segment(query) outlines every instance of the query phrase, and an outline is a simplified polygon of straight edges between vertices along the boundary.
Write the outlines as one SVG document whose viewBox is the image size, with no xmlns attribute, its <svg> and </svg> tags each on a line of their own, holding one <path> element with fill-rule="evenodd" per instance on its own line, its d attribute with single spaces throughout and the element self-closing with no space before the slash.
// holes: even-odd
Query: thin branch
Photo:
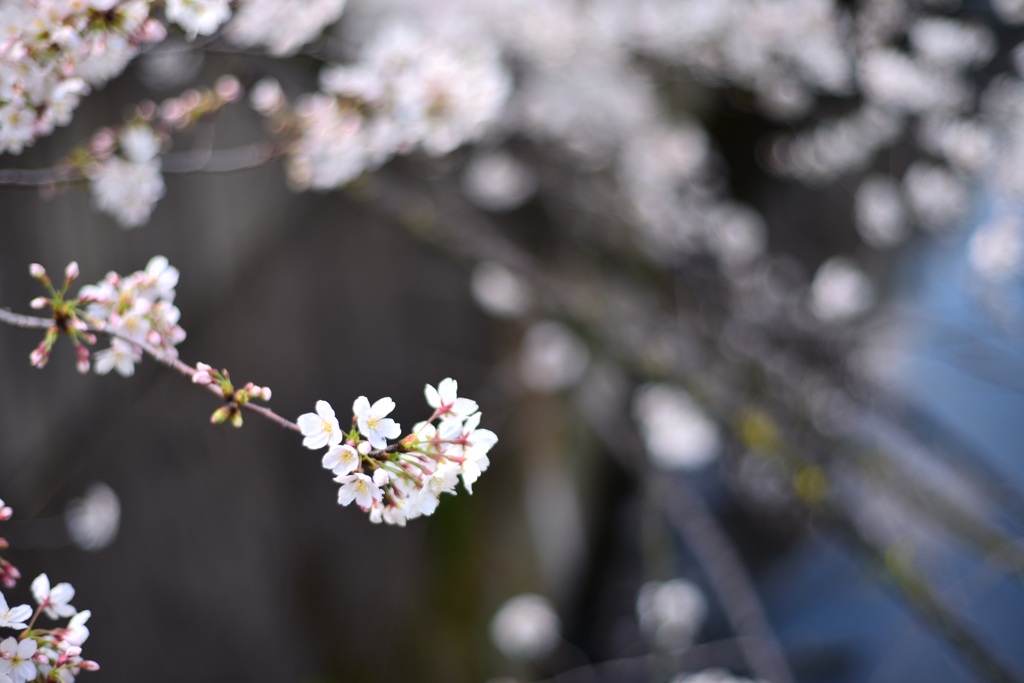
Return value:
<svg viewBox="0 0 1024 683">
<path fill-rule="evenodd" d="M 149 344 L 132 339 L 111 331 L 89 325 L 89 331 L 118 339 L 139 348 L 158 362 L 189 378 L 196 374 L 195 368 Z M 29 329 L 48 329 L 54 325 L 54 320 L 47 318 L 17 314 L 5 309 L 0 309 L 0 321 L 14 327 Z M 287 429 L 301 433 L 297 424 L 283 417 L 266 407 L 247 402 L 240 404 L 240 407 L 255 413 Z M 212 384 L 204 385 L 212 393 L 223 399 L 223 395 L 219 387 Z"/>
<path fill-rule="evenodd" d="M 163 156 L 162 171 L 173 174 L 198 173 L 227 173 L 256 168 L 276 159 L 283 155 L 283 150 L 276 144 L 265 141 L 236 147 L 220 149 L 201 149 L 168 153 Z"/>
<path fill-rule="evenodd" d="M 198 149 L 167 153 L 162 156 L 161 170 L 168 174 L 207 173 L 229 173 L 257 168 L 281 157 L 284 152 L 280 145 L 264 141 L 225 149 Z M 54 166 L 40 169 L 0 169 L 0 186 L 31 187 L 43 187 L 80 182 L 84 177 L 80 169 L 66 166 Z"/>
<path fill-rule="evenodd" d="M 82 178 L 80 172 L 68 167 L 56 166 L 42 169 L 0 169 L 0 185 L 23 187 L 43 187 L 74 182 Z"/>
</svg>

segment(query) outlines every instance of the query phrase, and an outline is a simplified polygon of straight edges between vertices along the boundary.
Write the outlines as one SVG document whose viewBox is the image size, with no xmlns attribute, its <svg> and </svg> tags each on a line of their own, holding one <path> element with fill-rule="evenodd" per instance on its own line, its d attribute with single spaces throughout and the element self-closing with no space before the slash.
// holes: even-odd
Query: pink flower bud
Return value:
<svg viewBox="0 0 1024 683">
<path fill-rule="evenodd" d="M 214 380 L 208 371 L 203 370 L 195 373 L 192 377 L 192 382 L 196 384 L 205 385 L 211 384 Z"/>
<path fill-rule="evenodd" d="M 365 455 L 369 453 L 372 449 L 372 447 L 368 441 L 363 441 L 358 444 L 357 450 L 360 454 Z"/>
<path fill-rule="evenodd" d="M 214 88 L 217 95 L 226 102 L 232 102 L 238 99 L 242 93 L 242 88 L 240 83 L 236 77 L 232 75 L 224 75 L 216 81 Z"/>
<path fill-rule="evenodd" d="M 80 272 L 79 270 L 79 266 L 76 261 L 71 261 L 67 266 L 65 270 L 65 275 L 67 282 L 71 282 L 78 278 Z"/>
<path fill-rule="evenodd" d="M 42 279 L 46 277 L 46 272 L 45 268 L 41 265 L 37 263 L 32 263 L 29 267 L 30 276 L 36 279 Z"/>
<path fill-rule="evenodd" d="M 43 297 L 36 297 L 29 303 L 31 309 L 38 310 L 45 308 L 50 303 L 50 299 Z"/>
<path fill-rule="evenodd" d="M 270 401 L 272 394 L 270 387 L 263 387 L 261 393 L 261 397 L 263 401 Z"/>
<path fill-rule="evenodd" d="M 82 670 L 95 672 L 101 668 L 97 662 L 90 660 L 85 660 L 79 665 Z"/>
<path fill-rule="evenodd" d="M 45 347 L 45 343 L 44 343 L 34 349 L 30 354 L 30 362 L 33 367 L 42 369 L 48 361 L 49 353 Z"/>
<path fill-rule="evenodd" d="M 3 501 L 0 501 L 0 521 L 5 521 L 9 520 L 13 516 L 13 512 L 12 508 L 3 504 Z"/>
<path fill-rule="evenodd" d="M 76 368 L 80 374 L 85 374 L 89 372 L 90 367 L 89 350 L 83 345 L 78 345 L 76 349 L 77 355 Z"/>
<path fill-rule="evenodd" d="M 197 362 L 195 367 L 197 371 L 210 373 L 213 371 L 213 367 L 207 364 L 201 362 Z"/>
<path fill-rule="evenodd" d="M 385 486 L 389 482 L 390 478 L 389 473 L 385 470 L 379 467 L 374 473 L 372 479 L 375 484 L 380 487 Z"/>
<path fill-rule="evenodd" d="M 143 26 L 141 39 L 146 42 L 161 42 L 166 38 L 167 34 L 166 29 L 162 23 L 153 19 L 149 19 Z"/>
</svg>

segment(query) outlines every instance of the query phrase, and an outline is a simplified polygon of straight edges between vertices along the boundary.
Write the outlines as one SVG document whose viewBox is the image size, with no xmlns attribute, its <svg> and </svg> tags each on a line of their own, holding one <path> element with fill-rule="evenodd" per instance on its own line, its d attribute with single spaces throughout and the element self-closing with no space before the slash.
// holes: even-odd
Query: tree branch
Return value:
<svg viewBox="0 0 1024 683">
<path fill-rule="evenodd" d="M 108 330 L 100 329 L 90 325 L 89 331 L 123 341 L 137 347 L 158 362 L 189 378 L 196 374 L 195 368 L 153 346 L 123 336 Z M 52 319 L 13 313 L 6 309 L 0 309 L 0 321 L 14 327 L 29 329 L 48 329 L 55 323 Z M 301 433 L 297 424 L 283 417 L 266 407 L 247 402 L 239 404 L 241 408 L 251 411 L 287 429 Z M 223 395 L 219 387 L 213 384 L 204 385 L 210 392 L 223 399 Z"/>
</svg>

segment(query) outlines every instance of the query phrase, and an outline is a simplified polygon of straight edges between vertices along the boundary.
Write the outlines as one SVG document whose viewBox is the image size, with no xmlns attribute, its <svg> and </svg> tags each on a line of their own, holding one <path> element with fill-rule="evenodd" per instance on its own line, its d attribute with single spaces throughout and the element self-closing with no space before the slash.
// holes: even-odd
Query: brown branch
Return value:
<svg viewBox="0 0 1024 683">
<path fill-rule="evenodd" d="M 195 368 L 185 363 L 178 358 L 146 343 L 125 337 L 114 332 L 89 325 L 89 331 L 118 339 L 137 347 L 160 363 L 189 378 L 196 374 Z M 55 323 L 52 319 L 13 313 L 6 309 L 0 309 L 0 321 L 14 327 L 29 329 L 48 329 Z M 297 424 L 283 417 L 266 407 L 247 402 L 240 404 L 241 408 L 251 411 L 287 429 L 301 433 Z M 223 398 L 223 394 L 218 386 L 210 384 L 204 386 L 212 393 Z"/>
</svg>

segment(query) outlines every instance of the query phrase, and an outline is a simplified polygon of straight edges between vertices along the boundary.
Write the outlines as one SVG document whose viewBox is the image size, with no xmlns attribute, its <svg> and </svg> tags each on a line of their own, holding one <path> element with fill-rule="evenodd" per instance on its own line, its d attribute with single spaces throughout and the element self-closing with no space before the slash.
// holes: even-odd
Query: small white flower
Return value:
<svg viewBox="0 0 1024 683">
<path fill-rule="evenodd" d="M 111 342 L 111 346 L 96 353 L 94 361 L 94 371 L 100 375 L 106 375 L 113 369 L 123 377 L 131 377 L 134 373 L 135 364 L 141 361 L 142 357 L 141 349 L 120 339 L 114 338 Z"/>
<path fill-rule="evenodd" d="M 362 509 L 369 509 L 375 501 L 381 501 L 383 497 L 383 492 L 373 481 L 370 477 L 360 473 L 356 473 L 340 477 L 335 480 L 343 485 L 339 488 L 338 503 L 343 506 L 349 505 L 354 500 Z"/>
<path fill-rule="evenodd" d="M 27 627 L 25 620 L 32 616 L 33 610 L 29 605 L 22 605 L 11 608 L 2 593 L 0 593 L 0 627 L 16 629 L 23 629 Z"/>
<path fill-rule="evenodd" d="M 75 594 L 75 590 L 69 583 L 63 582 L 51 587 L 47 574 L 43 573 L 36 577 L 31 584 L 31 589 L 36 602 L 41 606 L 48 617 L 52 619 L 64 618 L 72 616 L 78 611 L 69 603 Z"/>
<path fill-rule="evenodd" d="M 26 639 L 19 642 L 16 638 L 12 637 L 0 642 L 0 674 L 8 675 L 13 682 L 18 683 L 34 680 L 38 673 L 36 666 L 32 658 L 36 653 L 38 645 L 34 639 Z"/>
<path fill-rule="evenodd" d="M 342 432 L 335 413 L 331 406 L 325 401 L 319 400 L 316 404 L 316 414 L 312 413 L 303 414 L 298 418 L 297 423 L 304 437 L 303 446 L 315 450 L 328 445 L 334 446 L 340 444 L 342 437 Z"/>
<path fill-rule="evenodd" d="M 425 388 L 425 397 L 428 404 L 442 415 L 452 414 L 465 418 L 477 412 L 479 406 L 474 400 L 457 397 L 458 382 L 451 378 L 446 378 L 440 382 L 436 389 L 428 384 Z"/>
<path fill-rule="evenodd" d="M 85 625 L 91 616 L 91 610 L 83 610 L 71 618 L 66 629 L 67 633 L 63 639 L 68 643 L 75 646 L 81 647 L 88 638 L 90 634 L 89 628 Z"/>
<path fill-rule="evenodd" d="M 432 515 L 439 503 L 439 496 L 444 493 L 455 494 L 455 487 L 458 481 L 459 467 L 453 463 L 446 463 L 442 465 L 423 481 L 423 485 L 414 504 L 414 508 L 417 513 L 427 516 Z"/>
<path fill-rule="evenodd" d="M 352 447 L 346 444 L 332 446 L 324 456 L 322 460 L 323 467 L 332 471 L 334 475 L 342 476 L 353 472 L 360 465 L 360 457 L 358 452 Z"/>
<path fill-rule="evenodd" d="M 401 433 L 400 425 L 386 416 L 394 410 L 395 404 L 390 397 L 385 397 L 377 401 L 371 406 L 366 396 L 359 396 L 353 404 L 353 411 L 356 417 L 359 430 L 375 449 L 383 449 L 387 447 L 387 439 L 397 438 Z"/>
</svg>

